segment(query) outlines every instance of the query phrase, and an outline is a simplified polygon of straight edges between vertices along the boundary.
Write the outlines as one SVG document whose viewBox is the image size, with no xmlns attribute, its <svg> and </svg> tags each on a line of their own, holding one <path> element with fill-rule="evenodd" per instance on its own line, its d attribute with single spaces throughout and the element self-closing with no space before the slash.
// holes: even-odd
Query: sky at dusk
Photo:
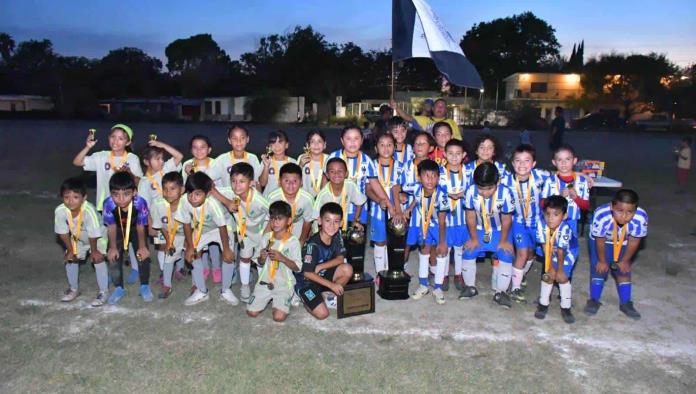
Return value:
<svg viewBox="0 0 696 394">
<path fill-rule="evenodd" d="M 2 0 L 0 7 L 0 32 L 8 32 L 18 42 L 30 39 L 51 39 L 58 54 L 101 58 L 110 50 L 126 46 L 137 47 L 166 61 L 163 49 L 173 40 L 208 32 L 234 60 L 241 54 L 254 50 L 260 38 L 265 35 L 290 32 L 296 25 L 311 25 L 331 42 L 341 43 L 353 41 L 365 49 L 384 49 L 390 47 L 391 29 L 391 0 L 291 0 L 163 1 L 94 1 L 74 0 L 68 1 Z M 585 40 L 585 58 L 602 53 L 614 51 L 622 53 L 664 53 L 680 67 L 696 63 L 696 0 L 633 1 L 621 0 L 608 1 L 554 1 L 526 0 L 510 1 L 428 0 L 431 6 L 455 39 L 459 40 L 475 23 L 529 11 L 551 24 L 562 47 L 561 53 L 568 56 L 574 43 Z"/>
</svg>

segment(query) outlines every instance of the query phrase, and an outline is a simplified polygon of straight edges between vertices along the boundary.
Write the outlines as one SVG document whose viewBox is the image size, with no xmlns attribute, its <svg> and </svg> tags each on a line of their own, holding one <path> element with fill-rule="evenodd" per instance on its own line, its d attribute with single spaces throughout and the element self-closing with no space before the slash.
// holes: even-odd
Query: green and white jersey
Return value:
<svg viewBox="0 0 696 394">
<path fill-rule="evenodd" d="M 245 151 L 243 159 L 238 159 L 234 158 L 234 153 L 230 151 L 215 158 L 216 164 L 219 168 L 219 171 L 222 177 L 220 181 L 220 187 L 230 187 L 231 185 L 230 175 L 232 166 L 237 163 L 242 162 L 246 162 L 252 166 L 254 173 L 253 181 L 258 181 L 260 175 L 262 170 L 262 167 L 257 156 L 251 153 Z"/>
<path fill-rule="evenodd" d="M 179 201 L 178 206 L 174 207 L 173 206 L 170 212 L 170 203 L 162 197 L 154 201 L 150 209 L 150 213 L 152 218 L 152 228 L 159 232 L 162 231 L 168 232 L 174 229 L 174 226 L 177 226 L 176 235 L 174 236 L 183 236 L 184 234 L 182 225 L 175 220 L 175 214 L 184 202 L 184 195 Z"/>
<path fill-rule="evenodd" d="M 299 240 L 292 234 L 286 241 L 275 239 L 273 244 L 270 248 L 281 252 L 286 257 L 296 263 L 298 270 L 294 272 L 300 272 L 302 267 L 301 260 L 301 246 Z M 274 279 L 272 283 L 277 287 L 284 286 L 293 287 L 295 283 L 295 277 L 292 270 L 282 263 L 278 263 L 278 267 Z M 259 268 L 259 276 L 258 281 L 262 282 L 270 283 L 271 260 L 267 258 L 263 266 Z M 263 234 L 262 245 L 267 246 L 272 236 L 272 232 Z"/>
<path fill-rule="evenodd" d="M 240 234 L 245 236 L 250 233 L 262 234 L 268 220 L 268 200 L 261 195 L 258 191 L 253 188 L 249 189 L 250 196 L 249 207 L 246 206 L 246 200 L 235 194 L 231 188 L 221 188 L 217 190 L 228 199 L 239 198 L 239 208 L 237 212 L 233 214 L 236 224 L 236 229 Z"/>
<path fill-rule="evenodd" d="M 309 193 L 302 189 L 299 189 L 293 204 L 290 204 L 286 198 L 281 187 L 270 194 L 269 199 L 268 197 L 269 204 L 278 201 L 283 201 L 287 202 L 291 205 L 293 214 L 291 231 L 293 235 L 299 239 L 301 237 L 302 229 L 304 222 L 311 222 L 312 220 L 314 198 Z"/>
<path fill-rule="evenodd" d="M 82 221 L 79 228 L 79 241 L 88 243 L 90 238 L 100 238 L 104 235 L 104 229 L 99 216 L 93 204 L 85 200 L 81 208 L 82 212 Z M 61 203 L 54 211 L 54 233 L 61 235 L 66 234 L 73 237 L 73 231 L 77 231 L 77 227 L 79 215 L 73 218 L 70 209 Z"/>
<path fill-rule="evenodd" d="M 95 171 L 97 179 L 96 186 L 96 199 L 95 204 L 98 211 L 102 211 L 104 200 L 110 195 L 109 190 L 109 181 L 111 177 L 115 172 L 115 168 L 126 168 L 130 169 L 131 173 L 137 177 L 142 177 L 143 175 L 138 156 L 132 153 L 127 153 L 123 156 L 117 156 L 111 157 L 112 151 L 101 151 L 85 157 L 83 167 L 84 171 Z"/>
<path fill-rule="evenodd" d="M 291 163 L 296 163 L 296 160 L 288 156 L 287 155 L 283 161 L 279 160 L 271 159 L 269 165 L 268 180 L 263 192 L 263 196 L 267 197 L 274 191 L 279 188 L 280 170 L 284 164 Z"/>
<path fill-rule="evenodd" d="M 203 225 L 201 237 L 196 250 L 203 250 L 209 243 L 214 242 L 221 243 L 219 228 L 227 225 L 227 220 L 225 216 L 226 209 L 215 199 L 209 196 L 201 206 L 197 207 L 193 207 L 188 200 L 186 193 L 181 198 L 179 206 L 174 215 L 174 220 L 184 224 L 190 224 L 192 228 L 193 238 L 194 243 L 198 232 L 198 228 L 201 218 L 201 214 L 203 210 Z"/>
<path fill-rule="evenodd" d="M 317 196 L 314 203 L 312 219 L 315 220 L 319 218 L 321 207 L 328 202 L 335 202 L 342 206 L 344 217 L 348 221 L 347 215 L 349 204 L 354 204 L 357 206 L 365 204 L 368 201 L 366 195 L 360 192 L 356 183 L 346 178 L 341 193 L 337 196 L 335 196 L 331 188 L 331 183 L 327 183 Z"/>
<path fill-rule="evenodd" d="M 162 177 L 167 173 L 174 171 L 181 171 L 182 167 L 180 162 L 177 166 L 175 159 L 171 158 L 164 163 L 162 170 L 151 175 L 149 178 L 147 174 L 140 178 L 138 186 L 138 194 L 146 200 L 149 209 L 155 201 L 163 197 L 162 194 Z"/>
<path fill-rule="evenodd" d="M 192 173 L 194 172 L 201 171 L 205 173 L 214 181 L 216 186 L 220 186 L 221 180 L 223 176 L 221 169 L 216 165 L 216 161 L 212 158 L 207 158 L 208 162 L 204 165 L 201 165 L 197 167 L 192 167 Z M 184 183 L 184 185 L 186 181 L 188 176 L 185 169 L 189 164 L 193 165 L 195 159 L 189 159 L 183 163 L 181 171 Z"/>
</svg>

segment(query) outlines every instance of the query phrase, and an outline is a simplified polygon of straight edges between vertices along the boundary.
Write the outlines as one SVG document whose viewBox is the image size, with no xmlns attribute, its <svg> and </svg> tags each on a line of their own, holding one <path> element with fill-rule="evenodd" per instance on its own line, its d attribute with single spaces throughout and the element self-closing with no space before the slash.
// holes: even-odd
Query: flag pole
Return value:
<svg viewBox="0 0 696 394">
<path fill-rule="evenodd" d="M 391 94 L 390 96 L 391 100 L 394 100 L 394 93 L 395 81 L 394 83 L 395 75 L 395 69 L 394 62 L 392 59 L 391 66 Z"/>
</svg>

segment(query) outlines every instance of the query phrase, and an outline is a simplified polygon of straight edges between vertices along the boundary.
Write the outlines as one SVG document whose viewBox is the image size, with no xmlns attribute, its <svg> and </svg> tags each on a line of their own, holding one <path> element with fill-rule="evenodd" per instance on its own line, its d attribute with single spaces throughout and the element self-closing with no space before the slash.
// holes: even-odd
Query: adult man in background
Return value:
<svg viewBox="0 0 696 394">
<path fill-rule="evenodd" d="M 452 119 L 447 118 L 447 103 L 444 99 L 440 98 L 434 101 L 432 116 L 428 116 L 420 115 L 412 116 L 406 113 L 397 106 L 394 100 L 391 101 L 391 106 L 396 110 L 397 114 L 407 122 L 409 122 L 414 129 L 428 132 L 428 133 L 432 134 L 432 127 L 438 122 L 447 122 L 453 130 L 453 138 L 460 140 L 462 139 L 460 130 L 456 122 Z"/>
</svg>

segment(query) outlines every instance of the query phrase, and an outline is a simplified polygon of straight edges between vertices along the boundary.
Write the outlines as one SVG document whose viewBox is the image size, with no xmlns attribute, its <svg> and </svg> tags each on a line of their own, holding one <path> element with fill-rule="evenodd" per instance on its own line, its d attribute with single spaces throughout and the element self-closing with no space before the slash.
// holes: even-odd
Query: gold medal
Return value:
<svg viewBox="0 0 696 394">
<path fill-rule="evenodd" d="M 424 209 L 426 206 L 425 199 L 426 197 L 424 192 L 422 190 L 421 199 L 421 209 L 422 219 L 421 217 L 422 225 L 422 238 L 424 242 L 427 237 L 427 233 L 430 226 L 431 221 L 435 206 L 436 201 L 436 197 L 437 192 L 435 190 L 431 197 L 429 206 L 426 212 Z"/>
<path fill-rule="evenodd" d="M 553 248 L 557 236 L 558 230 L 551 232 L 551 229 L 546 225 L 545 233 L 544 256 L 544 272 L 545 272 L 541 279 L 548 283 L 550 279 L 550 275 L 547 274 L 551 268 Z M 559 262 L 559 268 L 562 263 L 563 262 Z M 544 275 L 547 277 L 544 280 Z"/>
<path fill-rule="evenodd" d="M 71 236 L 71 244 L 72 252 L 76 257 L 78 253 L 78 246 L 77 242 L 78 242 L 80 236 L 84 213 L 84 203 L 80 208 L 80 212 L 79 212 L 76 225 L 73 228 L 72 221 L 72 212 L 69 211 L 68 216 L 69 214 L 68 225 L 70 230 Z"/>
<path fill-rule="evenodd" d="M 492 234 L 490 233 L 484 233 L 483 241 L 484 243 L 488 243 L 490 242 L 492 238 Z"/>
<path fill-rule="evenodd" d="M 491 200 L 490 207 L 486 207 L 486 200 L 480 195 L 478 196 L 479 204 L 481 211 L 481 216 L 483 224 L 484 230 L 484 237 L 483 241 L 486 243 L 490 242 L 492 237 L 492 218 L 493 212 L 496 206 L 497 192 L 498 192 L 497 187 L 492 195 Z"/>
<path fill-rule="evenodd" d="M 349 175 L 348 177 L 355 182 L 357 182 L 357 180 L 361 171 L 362 156 L 362 152 L 359 151 L 357 155 L 354 159 L 356 159 L 356 165 L 353 167 L 349 167 Z M 346 164 L 346 166 L 348 166 L 350 157 L 349 159 L 347 156 L 344 150 L 343 149 L 341 155 Z M 350 168 L 354 168 L 352 176 L 350 173 Z"/>
<path fill-rule="evenodd" d="M 619 226 L 615 219 L 612 219 L 613 221 L 612 241 L 613 251 L 613 261 L 609 267 L 613 270 L 619 270 L 618 262 L 621 254 L 621 250 L 628 230 L 626 225 L 623 226 L 623 228 L 619 229 Z"/>
<path fill-rule="evenodd" d="M 123 250 L 127 252 L 129 242 L 131 226 L 133 206 L 133 202 L 131 201 L 128 206 L 127 218 L 127 222 L 125 231 L 124 231 L 122 219 L 121 214 L 121 208 L 117 206 L 117 210 L 119 219 L 119 224 L 122 232 L 123 238 Z"/>
</svg>

